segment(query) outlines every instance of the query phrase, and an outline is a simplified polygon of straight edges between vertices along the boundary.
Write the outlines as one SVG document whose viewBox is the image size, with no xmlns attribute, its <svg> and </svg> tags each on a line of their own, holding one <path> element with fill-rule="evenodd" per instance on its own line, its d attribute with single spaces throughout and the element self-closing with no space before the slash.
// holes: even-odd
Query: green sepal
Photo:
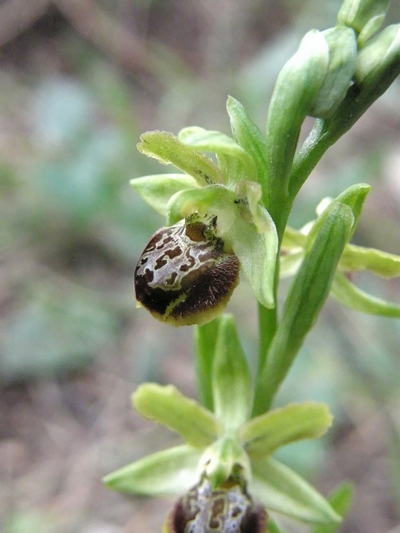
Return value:
<svg viewBox="0 0 400 533">
<path fill-rule="evenodd" d="M 210 447 L 206 449 L 201 458 L 200 465 L 203 465 L 203 469 L 214 490 L 230 478 L 239 476 L 241 480 L 246 480 L 250 479 L 251 468 L 248 456 L 241 445 L 238 439 L 233 436 L 225 435 L 222 438 L 214 442 Z"/>
<path fill-rule="evenodd" d="M 167 215 L 169 201 L 172 196 L 181 190 L 191 188 L 195 188 L 197 184 L 196 180 L 191 176 L 184 174 L 163 174 L 159 175 L 152 175 L 136 178 L 130 181 L 130 184 L 141 197 L 154 209 L 163 216 Z"/>
<path fill-rule="evenodd" d="M 310 114 L 315 117 L 324 118 L 331 116 L 345 96 L 349 86 L 356 67 L 357 55 L 357 45 L 356 36 L 353 29 L 346 27 L 334 27 L 320 33 L 325 38 L 329 51 L 329 61 L 325 78 L 316 98 L 313 102 L 311 107 Z"/>
<path fill-rule="evenodd" d="M 117 491 L 147 496 L 174 494 L 186 491 L 198 481 L 197 469 L 201 454 L 193 448 L 187 445 L 184 445 L 167 449 L 147 456 L 107 475 L 103 479 L 104 484 L 109 488 Z"/>
<path fill-rule="evenodd" d="M 374 33 L 380 28 L 390 4 L 391 0 L 344 0 L 339 11 L 337 19 L 337 24 L 351 27 L 358 33 L 358 42 L 360 46 Z"/>
<path fill-rule="evenodd" d="M 203 448 L 210 445 L 217 437 L 219 433 L 219 426 L 212 412 L 204 408 L 197 402 L 183 395 L 172 385 L 163 386 L 153 383 L 145 383 L 138 388 L 132 396 L 132 401 L 136 410 L 144 417 L 166 426 L 170 429 L 180 434 L 187 443 L 196 448 Z"/>
<path fill-rule="evenodd" d="M 163 164 L 172 164 L 187 174 L 193 176 L 199 186 L 204 186 L 216 183 L 226 183 L 226 178 L 218 167 L 208 158 L 200 152 L 180 142 L 172 133 L 159 131 L 151 131 L 141 135 L 141 142 L 136 146 L 141 153 L 156 159 Z"/>
<path fill-rule="evenodd" d="M 280 257 L 280 261 L 279 274 L 281 279 L 295 275 L 299 268 L 304 258 L 304 249 L 296 249 L 298 250 L 288 252 L 284 254 Z"/>
<path fill-rule="evenodd" d="M 263 189 L 263 202 L 266 207 L 268 202 L 266 185 L 268 170 L 268 165 L 266 155 L 266 143 L 265 138 L 256 124 L 250 118 L 246 112 L 242 104 L 230 95 L 227 100 L 227 109 L 230 120 L 232 133 L 234 138 L 247 153 L 251 155 L 257 171 L 257 180 L 261 185 Z M 251 179 L 248 175 L 246 179 Z"/>
<path fill-rule="evenodd" d="M 298 50 L 284 66 L 278 76 L 271 99 L 268 112 L 266 131 L 267 156 L 270 178 L 269 190 L 271 202 L 283 192 L 287 192 L 287 180 L 294 156 L 302 123 L 311 109 L 325 78 L 329 61 L 329 51 L 327 43 L 322 34 L 316 30 L 312 30 L 305 35 L 301 42 Z"/>
<path fill-rule="evenodd" d="M 217 419 L 223 426 L 225 431 L 235 430 L 248 420 L 251 410 L 252 394 L 251 379 L 247 361 L 239 339 L 233 315 L 225 314 L 220 317 L 212 370 L 212 379 L 214 412 Z"/>
<path fill-rule="evenodd" d="M 326 405 L 312 402 L 307 402 L 300 404 L 295 404 L 273 410 L 252 419 L 241 427 L 238 434 L 247 452 L 252 459 L 258 459 L 266 457 L 282 446 L 303 439 L 312 439 L 321 437 L 328 429 L 331 425 L 332 421 L 332 417 Z"/>
<path fill-rule="evenodd" d="M 353 225 L 354 217 L 350 207 L 342 203 L 334 202 L 328 206 L 326 216 L 309 252 L 306 256 L 293 282 L 284 306 L 282 318 L 270 347 L 267 361 L 258 377 L 255 401 L 255 416 L 267 411 L 277 390 L 290 368 L 295 356 L 300 348 L 307 334 L 314 324 L 329 293 L 332 281 L 341 255 Z"/>
<path fill-rule="evenodd" d="M 354 76 L 356 83 L 363 88 L 373 87 L 379 84 L 382 78 L 390 71 L 399 72 L 400 66 L 400 24 L 388 26 L 363 46 L 358 55 L 357 65 Z"/>
<path fill-rule="evenodd" d="M 252 462 L 252 479 L 249 485 L 249 492 L 256 498 L 269 510 L 277 512 L 301 521 L 317 524 L 335 524 L 341 521 L 340 517 L 325 498 L 300 476 L 288 467 L 271 458 Z"/>
<path fill-rule="evenodd" d="M 187 127 L 181 130 L 178 135 L 179 140 L 186 145 L 203 151 L 216 153 L 218 155 L 226 155 L 240 160 L 244 167 L 247 179 L 253 180 L 257 180 L 256 166 L 250 154 L 245 150 L 234 140 L 230 137 L 220 132 L 207 130 L 196 126 L 191 127 Z M 229 181 L 235 181 L 233 176 L 228 176 Z"/>
<path fill-rule="evenodd" d="M 284 249 L 303 248 L 305 244 L 307 238 L 307 234 L 293 228 L 287 225 L 285 229 L 284 235 L 282 241 L 281 247 Z"/>
<path fill-rule="evenodd" d="M 400 318 L 400 306 L 368 294 L 357 287 L 346 278 L 341 272 L 337 272 L 331 287 L 331 295 L 341 303 L 355 310 L 370 314 L 395 318 Z"/>
<path fill-rule="evenodd" d="M 195 326 L 194 333 L 195 355 L 195 371 L 198 394 L 203 405 L 208 409 L 212 411 L 214 410 L 212 382 L 212 368 L 215 355 L 216 343 L 221 316 L 205 324 L 199 326 Z"/>
<path fill-rule="evenodd" d="M 257 299 L 261 304 L 268 308 L 272 308 L 275 306 L 274 293 L 274 279 L 277 257 L 278 243 L 278 239 L 275 226 L 267 211 L 259 205 L 259 217 L 263 217 L 265 225 L 269 224 L 269 230 L 264 233 L 259 233 L 255 225 L 247 223 L 240 215 L 236 217 L 232 226 L 230 234 L 233 249 L 240 262 L 242 271 L 250 284 Z M 240 204 L 237 209 L 241 209 Z"/>
<path fill-rule="evenodd" d="M 352 484 L 348 482 L 344 482 L 336 488 L 333 492 L 329 497 L 328 500 L 332 507 L 338 514 L 343 519 L 347 515 L 351 505 L 353 498 L 353 493 L 354 493 Z M 312 531 L 312 533 L 335 533 L 339 530 L 340 524 L 335 524 L 331 525 L 324 525 L 316 526 Z"/>
<path fill-rule="evenodd" d="M 384 278 L 391 278 L 400 276 L 400 256 L 388 253 L 377 249 L 362 247 L 356 245 L 348 244 L 345 249 L 340 262 L 340 265 L 343 270 L 354 272 L 367 269 Z"/>
</svg>

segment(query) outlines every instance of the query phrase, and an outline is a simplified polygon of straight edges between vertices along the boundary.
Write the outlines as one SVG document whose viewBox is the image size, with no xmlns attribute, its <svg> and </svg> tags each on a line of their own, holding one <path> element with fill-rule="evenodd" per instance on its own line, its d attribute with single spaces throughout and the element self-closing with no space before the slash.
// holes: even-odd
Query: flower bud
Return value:
<svg viewBox="0 0 400 533">
<path fill-rule="evenodd" d="M 400 24 L 396 24 L 387 27 L 376 36 L 365 44 L 365 46 L 359 52 L 357 64 L 354 78 L 357 84 L 363 89 L 369 87 L 378 86 L 382 78 L 387 74 L 392 77 L 400 71 Z"/>
<path fill-rule="evenodd" d="M 334 27 L 320 33 L 325 40 L 329 50 L 329 58 L 324 81 L 310 109 L 310 115 L 320 118 L 327 118 L 332 115 L 344 98 L 349 87 L 356 66 L 357 56 L 357 45 L 355 33 L 351 28 L 341 27 Z"/>
<path fill-rule="evenodd" d="M 216 236 L 217 216 L 201 218 L 195 214 L 172 226 L 162 228 L 153 235 L 140 257 L 135 270 L 134 284 L 137 301 L 147 309 L 155 318 L 175 326 L 201 324 L 208 322 L 222 312 L 239 280 L 239 260 L 233 252 L 225 250 L 224 240 Z"/>
<path fill-rule="evenodd" d="M 337 21 L 338 25 L 342 25 L 351 27 L 358 33 L 358 42 L 360 46 L 374 33 L 380 28 L 390 4 L 390 0 L 344 0 L 344 1 L 339 11 Z"/>
</svg>

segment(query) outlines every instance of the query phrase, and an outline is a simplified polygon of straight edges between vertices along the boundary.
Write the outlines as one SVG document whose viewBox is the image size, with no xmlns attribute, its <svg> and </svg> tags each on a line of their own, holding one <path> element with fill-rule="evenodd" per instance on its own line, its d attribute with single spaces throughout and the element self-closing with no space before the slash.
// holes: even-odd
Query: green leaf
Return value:
<svg viewBox="0 0 400 533">
<path fill-rule="evenodd" d="M 248 418 L 250 414 L 252 397 L 252 391 L 250 373 L 245 355 L 241 346 L 233 316 L 228 314 L 220 316 L 218 333 L 212 370 L 212 379 L 215 416 L 224 427 L 226 431 L 238 429 Z"/>
<path fill-rule="evenodd" d="M 141 135 L 141 143 L 138 144 L 138 150 L 142 153 L 150 157 L 156 158 L 161 164 L 172 164 L 187 174 L 193 176 L 199 186 L 204 186 L 216 183 L 224 183 L 226 178 L 215 164 L 202 153 L 180 142 L 172 133 L 159 131 L 147 132 Z"/>
<path fill-rule="evenodd" d="M 153 175 L 137 178 L 130 181 L 130 184 L 141 197 L 153 208 L 163 216 L 167 215 L 167 208 L 168 202 L 173 195 L 182 190 L 197 187 L 197 182 L 193 177 L 183 174 L 162 174 L 160 175 Z"/>
<path fill-rule="evenodd" d="M 329 59 L 326 76 L 315 100 L 312 105 L 310 113 L 312 116 L 324 118 L 328 117 L 333 113 L 344 98 L 349 87 L 355 70 L 357 58 L 357 45 L 356 36 L 352 28 L 345 27 L 334 27 L 320 33 L 325 38 L 329 51 Z"/>
<path fill-rule="evenodd" d="M 352 283 L 341 273 L 337 272 L 331 287 L 331 294 L 341 303 L 355 310 L 370 314 L 395 318 L 400 318 L 400 306 L 370 295 L 358 288 Z"/>
<path fill-rule="evenodd" d="M 391 0 L 344 0 L 338 14 L 337 24 L 347 26 L 354 28 L 359 35 L 358 40 L 360 47 L 374 33 L 380 28 L 390 4 Z"/>
<path fill-rule="evenodd" d="M 217 131 L 206 130 L 200 127 L 194 126 L 182 129 L 178 136 L 179 140 L 186 145 L 208 152 L 213 152 L 219 155 L 227 155 L 239 159 L 244 166 L 248 179 L 253 180 L 257 179 L 255 164 L 251 155 L 230 137 Z M 233 176 L 228 176 L 231 181 Z"/>
<path fill-rule="evenodd" d="M 272 202 L 278 198 L 282 191 L 287 192 L 287 180 L 295 152 L 302 123 L 312 106 L 325 78 L 329 60 L 329 50 L 325 38 L 316 30 L 312 30 L 305 35 L 301 42 L 298 50 L 295 54 L 283 67 L 277 79 L 270 103 L 268 112 L 266 132 L 267 156 L 270 178 L 269 189 L 270 201 Z"/>
<path fill-rule="evenodd" d="M 107 475 L 103 479 L 104 484 L 109 488 L 117 491 L 149 496 L 180 493 L 187 490 L 198 481 L 197 469 L 201 454 L 189 446 L 183 445 L 149 455 L 141 459 Z"/>
<path fill-rule="evenodd" d="M 219 432 L 219 428 L 214 416 L 211 412 L 203 407 L 195 401 L 183 395 L 172 385 L 163 386 L 153 383 L 145 383 L 139 387 L 132 396 L 133 405 L 138 412 L 144 417 L 166 426 L 170 429 L 178 433 L 193 447 L 202 449 L 210 445 L 215 439 Z"/>
<path fill-rule="evenodd" d="M 240 216 L 236 216 L 234 220 L 230 234 L 232 241 L 232 246 L 233 250 L 240 262 L 243 273 L 249 282 L 258 301 L 267 308 L 272 308 L 275 306 L 274 295 L 274 279 L 277 259 L 278 239 L 274 223 L 268 213 L 263 207 L 259 206 L 257 216 L 263 219 L 262 224 L 259 220 L 259 226 L 270 227 L 265 233 L 259 233 L 255 225 L 247 222 Z M 241 207 L 238 203 L 237 208 L 240 214 Z"/>
<path fill-rule="evenodd" d="M 334 201 L 328 208 L 328 213 L 317 235 L 310 251 L 306 256 L 293 282 L 284 306 L 282 318 L 271 344 L 265 365 L 258 378 L 253 416 L 267 411 L 277 390 L 288 371 L 307 334 L 314 324 L 329 293 L 330 288 L 340 257 L 346 243 L 353 224 L 354 218 L 350 207 Z"/>
<path fill-rule="evenodd" d="M 222 317 L 218 317 L 207 324 L 196 326 L 194 331 L 195 351 L 195 370 L 198 394 L 203 405 L 208 409 L 214 411 L 212 384 L 212 368 L 213 364 L 219 325 Z"/>
<path fill-rule="evenodd" d="M 342 519 L 346 516 L 350 508 L 352 502 L 353 496 L 353 487 L 351 483 L 345 482 L 335 489 L 333 493 L 329 498 L 329 502 L 334 510 L 339 514 Z M 312 533 L 336 533 L 341 525 L 339 523 L 334 525 L 323 525 L 315 527 L 312 531 Z"/>
<path fill-rule="evenodd" d="M 340 262 L 340 266 L 345 270 L 354 272 L 367 269 L 384 278 L 390 278 L 400 276 L 400 256 L 388 253 L 375 249 L 362 247 L 350 244 L 348 244 L 345 249 Z"/>
<path fill-rule="evenodd" d="M 332 422 L 332 418 L 326 405 L 310 402 L 305 403 L 289 405 L 283 408 L 279 408 L 254 418 L 243 425 L 239 432 L 239 436 L 246 449 L 247 452 L 252 459 L 257 459 L 265 457 L 272 454 L 278 448 L 295 441 L 303 439 L 311 439 L 320 437 L 327 431 Z"/>
<path fill-rule="evenodd" d="M 229 95 L 227 102 L 227 109 L 230 119 L 232 133 L 234 138 L 253 159 L 257 172 L 257 180 L 263 188 L 263 192 L 267 195 L 266 184 L 268 168 L 266 153 L 266 144 L 264 136 L 259 129 L 249 117 L 241 103 Z M 263 204 L 267 205 L 267 198 L 263 196 Z M 250 179 L 248 175 L 247 179 Z"/>
<path fill-rule="evenodd" d="M 269 459 L 252 462 L 252 469 L 253 477 L 249 485 L 249 491 L 269 510 L 283 514 L 301 521 L 318 524 L 332 524 L 340 522 L 340 517 L 328 502 L 307 482 L 292 470 L 274 459 Z"/>
</svg>

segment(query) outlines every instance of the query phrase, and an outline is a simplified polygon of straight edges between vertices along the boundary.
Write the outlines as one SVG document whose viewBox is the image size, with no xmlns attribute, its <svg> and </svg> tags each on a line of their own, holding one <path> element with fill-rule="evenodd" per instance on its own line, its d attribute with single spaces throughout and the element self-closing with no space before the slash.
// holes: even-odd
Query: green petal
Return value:
<svg viewBox="0 0 400 533">
<path fill-rule="evenodd" d="M 267 211 L 259 205 L 257 216 L 263 219 L 263 223 L 259 222 L 259 226 L 270 227 L 265 233 L 259 233 L 255 225 L 247 222 L 240 216 L 235 217 L 231 232 L 232 247 L 240 262 L 243 273 L 249 282 L 258 301 L 267 308 L 272 308 L 275 306 L 274 295 L 274 279 L 277 257 L 278 243 L 278 239 L 275 227 Z M 238 208 L 240 211 L 240 204 Z"/>
<path fill-rule="evenodd" d="M 331 288 L 331 294 L 339 301 L 343 304 L 355 310 L 370 314 L 396 318 L 400 317 L 400 306 L 370 295 L 358 288 L 352 283 L 341 273 L 337 272 Z"/>
<path fill-rule="evenodd" d="M 400 276 L 400 256 L 392 254 L 372 248 L 367 248 L 354 245 L 348 244 L 345 249 L 340 261 L 340 266 L 345 270 L 353 272 L 367 269 L 380 276 L 386 278 L 391 278 Z"/>
<path fill-rule="evenodd" d="M 183 395 L 172 385 L 163 386 L 151 383 L 145 383 L 139 387 L 132 397 L 133 404 L 136 410 L 143 416 L 164 425 L 180 434 L 186 441 L 186 442 L 194 447 L 202 449 L 210 445 L 215 439 L 219 431 L 218 425 L 213 414 L 195 401 Z"/>
<path fill-rule="evenodd" d="M 167 220 L 168 224 L 173 224 L 182 219 L 196 212 L 201 216 L 210 215 L 216 215 L 218 219 L 217 222 L 218 231 L 223 239 L 232 226 L 235 216 L 235 194 L 224 186 L 218 185 L 213 185 L 195 189 L 188 189 L 180 191 L 170 198 L 168 205 L 168 209 Z"/>
<path fill-rule="evenodd" d="M 102 479 L 105 485 L 113 490 L 147 496 L 179 493 L 187 490 L 198 481 L 197 469 L 201 454 L 187 445 L 183 445 L 152 454 L 109 474 Z"/>
<path fill-rule="evenodd" d="M 256 401 L 257 411 L 253 415 L 258 415 L 267 411 L 277 390 L 290 368 L 292 363 L 306 336 L 314 324 L 329 293 L 330 287 L 342 252 L 346 243 L 353 224 L 354 218 L 350 207 L 334 201 L 328 208 L 328 213 L 316 237 L 311 249 L 305 258 L 293 282 L 284 306 L 282 318 L 270 347 L 266 364 L 258 376 L 256 395 Z"/>
<path fill-rule="evenodd" d="M 253 478 L 249 485 L 249 492 L 257 498 L 269 510 L 277 512 L 305 522 L 327 524 L 338 523 L 341 519 L 326 499 L 321 496 L 312 486 L 292 470 L 274 459 L 270 458 L 262 461 L 252 461 Z"/>
<path fill-rule="evenodd" d="M 252 397 L 251 379 L 247 361 L 240 342 L 233 316 L 225 314 L 219 318 L 218 339 L 217 337 L 212 370 L 212 379 L 215 416 L 224 427 L 226 431 L 238 429 L 248 418 L 250 414 Z"/>
<path fill-rule="evenodd" d="M 130 181 L 131 185 L 135 190 L 148 204 L 163 216 L 167 215 L 167 208 L 168 202 L 172 196 L 181 190 L 196 187 L 197 183 L 193 177 L 183 174 L 162 174 L 160 175 L 153 175 L 137 178 Z"/>
<path fill-rule="evenodd" d="M 266 144 L 264 136 L 259 129 L 249 117 L 241 103 L 229 95 L 227 102 L 227 109 L 230 119 L 232 133 L 234 138 L 242 147 L 247 153 L 251 155 L 256 167 L 257 173 L 257 181 L 263 186 L 263 190 L 267 195 L 266 183 L 267 179 L 268 167 L 266 153 Z M 263 197 L 264 205 L 267 203 L 267 198 Z M 246 179 L 250 179 L 248 175 Z"/>
<path fill-rule="evenodd" d="M 277 449 L 282 446 L 301 439 L 311 439 L 320 437 L 327 431 L 332 422 L 332 418 L 326 405 L 309 402 L 308 403 L 289 405 L 283 408 L 276 409 L 249 421 L 240 429 L 239 436 L 247 451 L 251 458 L 257 459 L 270 455 Z"/>
<path fill-rule="evenodd" d="M 239 159 L 244 166 L 247 178 L 254 181 L 257 177 L 255 164 L 250 154 L 246 151 L 236 142 L 230 137 L 220 132 L 207 130 L 196 126 L 183 128 L 178 135 L 179 140 L 186 145 L 208 152 L 213 152 L 219 155 L 227 155 Z M 232 175 L 228 177 L 232 180 Z"/>
<path fill-rule="evenodd" d="M 172 133 L 159 131 L 155 131 L 145 133 L 141 135 L 141 143 L 138 144 L 138 150 L 148 156 L 156 158 L 161 164 L 172 164 L 186 173 L 194 177 L 199 186 L 204 186 L 215 183 L 223 183 L 227 180 L 218 167 L 208 158 L 203 154 L 180 142 Z"/>
</svg>

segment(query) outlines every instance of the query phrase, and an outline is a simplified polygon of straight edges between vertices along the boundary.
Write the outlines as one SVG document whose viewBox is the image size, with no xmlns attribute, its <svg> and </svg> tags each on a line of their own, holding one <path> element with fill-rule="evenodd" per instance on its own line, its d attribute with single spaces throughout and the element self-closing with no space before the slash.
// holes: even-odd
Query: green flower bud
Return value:
<svg viewBox="0 0 400 533">
<path fill-rule="evenodd" d="M 321 33 L 327 43 L 329 51 L 329 60 L 324 81 L 318 92 L 317 96 L 313 103 L 310 111 L 310 115 L 320 118 L 326 118 L 332 115 L 344 98 L 349 87 L 356 66 L 357 56 L 357 47 L 356 36 L 354 32 L 351 28 L 341 27 L 336 27 L 327 30 Z"/>
<path fill-rule="evenodd" d="M 357 84 L 362 88 L 367 88 L 377 86 L 386 75 L 393 76 L 400 71 L 400 24 L 389 26 L 383 30 L 375 37 L 366 43 L 366 45 L 360 50 L 354 77 Z"/>
<path fill-rule="evenodd" d="M 358 33 L 358 42 L 360 46 L 374 33 L 380 28 L 390 4 L 390 0 L 344 0 L 344 1 L 339 11 L 337 21 L 338 25 L 342 25 L 351 27 Z"/>
<path fill-rule="evenodd" d="M 213 319 L 222 312 L 239 280 L 239 260 L 233 252 L 225 249 L 224 241 L 216 235 L 217 217 L 201 218 L 195 214 L 172 226 L 162 228 L 153 235 L 143 252 L 135 269 L 134 286 L 138 303 L 148 309 L 155 318 L 175 326 L 199 324 L 203 324 Z"/>
<path fill-rule="evenodd" d="M 288 174 L 292 164 L 302 123 L 312 107 L 325 78 L 329 62 L 329 49 L 325 38 L 318 30 L 312 30 L 305 35 L 301 42 L 298 50 L 283 67 L 277 79 L 268 112 L 266 136 L 267 148 L 267 160 L 269 165 L 270 181 L 270 192 L 276 194 L 277 190 L 286 189 Z"/>
</svg>

